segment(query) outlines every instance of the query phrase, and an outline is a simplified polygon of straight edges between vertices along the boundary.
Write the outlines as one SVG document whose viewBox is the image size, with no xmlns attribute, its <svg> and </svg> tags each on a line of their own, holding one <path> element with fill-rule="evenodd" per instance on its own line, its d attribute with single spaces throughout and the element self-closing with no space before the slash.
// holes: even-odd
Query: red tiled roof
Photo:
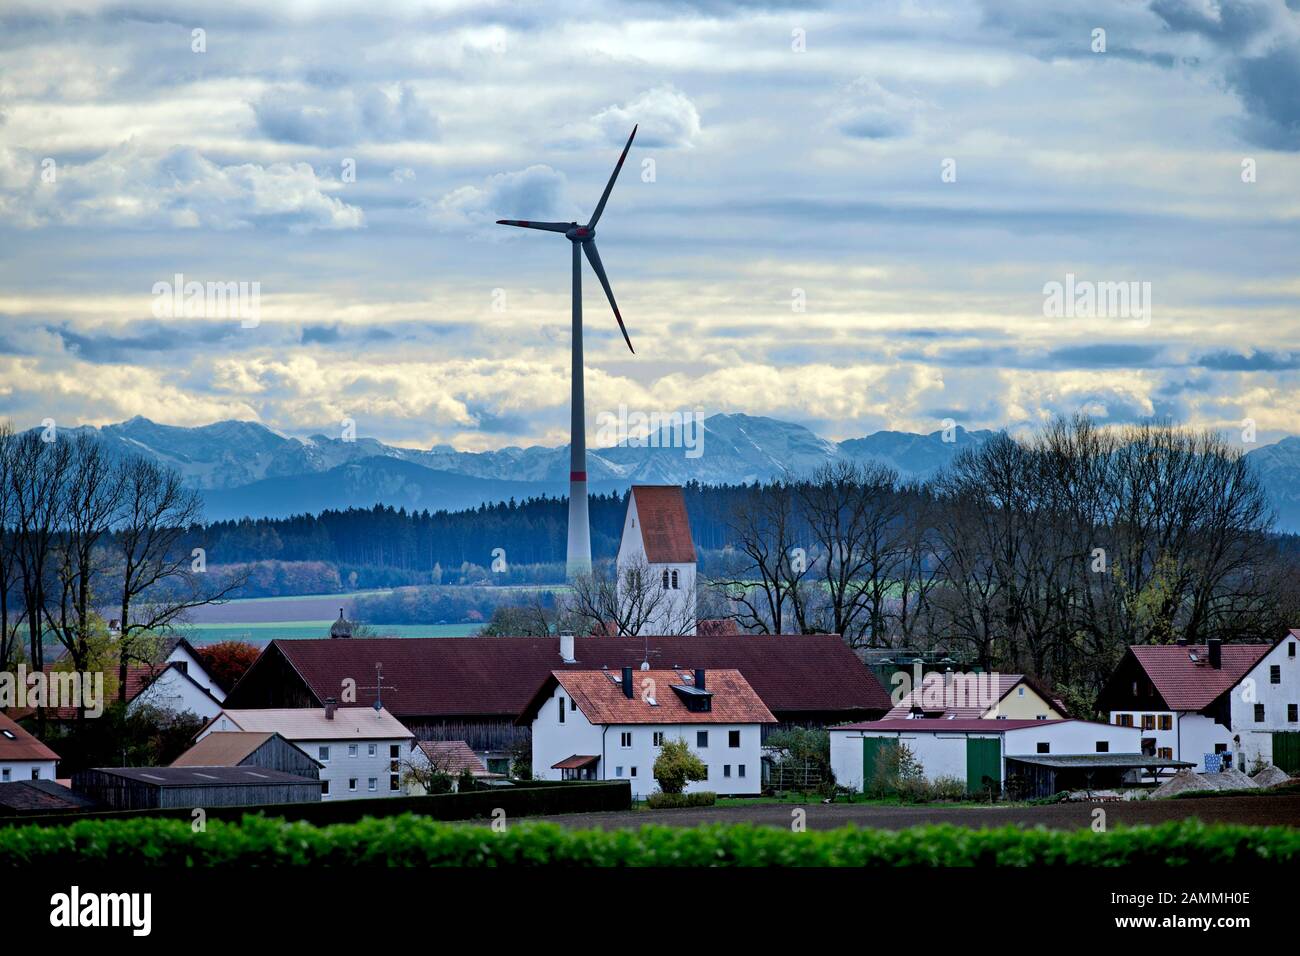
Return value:
<svg viewBox="0 0 1300 956">
<path fill-rule="evenodd" d="M 28 761 L 41 761 L 58 760 L 59 756 L 35 737 L 7 716 L 0 714 L 0 759 Z"/>
<path fill-rule="evenodd" d="M 638 485 L 631 488 L 631 494 L 635 500 L 640 532 L 649 563 L 695 563 L 696 556 L 683 494 L 681 487 L 674 485 L 656 486 Z"/>
<path fill-rule="evenodd" d="M 712 696 L 711 709 L 706 712 L 690 710 L 672 687 L 676 685 L 693 687 L 693 671 L 652 670 L 633 672 L 633 697 L 629 698 L 624 694 L 618 672 L 598 670 L 572 671 L 555 670 L 552 675 L 570 696 L 587 719 L 594 724 L 637 724 L 776 723 L 775 718 L 739 672 L 733 669 L 706 670 L 705 687 Z"/>
<path fill-rule="evenodd" d="M 579 755 L 575 754 L 552 765 L 552 769 L 579 769 L 599 761 L 599 755 Z"/>
<path fill-rule="evenodd" d="M 465 740 L 453 741 L 419 741 L 418 747 L 430 761 L 433 766 L 450 774 L 458 774 L 467 769 L 476 775 L 487 775 L 487 769 Z"/>
<path fill-rule="evenodd" d="M 1130 647 L 1130 651 L 1150 678 L 1157 691 L 1171 710 L 1200 711 L 1237 684 L 1274 645 L 1261 643 L 1257 644 L 1225 644 L 1221 646 L 1222 666 L 1216 669 L 1208 664 L 1209 651 L 1207 645 L 1139 645 Z M 1193 663 L 1190 654 L 1194 652 L 1202 663 Z"/>
<path fill-rule="evenodd" d="M 892 704 L 883 686 L 836 635 L 740 635 L 631 638 L 583 637 L 575 639 L 575 665 L 560 666 L 559 637 L 387 638 L 273 640 L 224 702 L 228 708 L 285 706 L 289 689 L 279 677 L 274 658 L 281 655 L 321 705 L 326 697 L 339 697 L 345 679 L 373 673 L 376 662 L 384 665 L 384 682 L 397 690 L 385 693 L 384 704 L 398 718 L 517 717 L 552 670 L 635 667 L 643 661 L 648 644 L 651 666 L 738 670 L 768 708 L 782 719 L 795 719 L 801 714 L 885 712 Z M 360 683 L 355 705 L 373 704 L 373 692 Z M 259 684 L 258 674 L 266 668 L 270 690 Z"/>
<path fill-rule="evenodd" d="M 983 714 L 1005 698 L 1022 682 L 1033 690 L 1057 711 L 1062 706 L 1053 696 L 1039 688 L 1023 674 L 995 674 L 983 673 L 961 675 L 966 678 L 975 678 L 978 684 L 965 684 L 966 692 L 955 680 L 955 675 L 946 675 L 944 688 L 932 688 L 924 681 L 919 691 L 910 691 L 885 715 L 884 719 L 905 719 L 910 712 L 915 699 L 926 712 L 940 712 L 945 717 L 968 718 L 981 718 Z M 973 699 L 968 694 L 972 691 L 981 695 L 986 692 L 993 698 L 987 705 L 980 705 L 977 697 Z M 933 673 L 926 675 L 925 681 L 933 681 L 937 676 Z"/>
</svg>

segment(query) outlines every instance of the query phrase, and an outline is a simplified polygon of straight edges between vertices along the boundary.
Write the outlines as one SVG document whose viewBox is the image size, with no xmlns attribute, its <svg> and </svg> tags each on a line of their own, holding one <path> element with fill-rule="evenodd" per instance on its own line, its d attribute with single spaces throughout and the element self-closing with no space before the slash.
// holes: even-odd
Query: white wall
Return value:
<svg viewBox="0 0 1300 956">
<path fill-rule="evenodd" d="M 1109 753 L 1137 754 L 1141 752 L 1141 732 L 1137 729 L 1083 721 L 1067 721 L 1062 723 L 1008 730 L 1004 736 L 1003 756 L 1031 755 L 1038 754 L 1038 743 L 1048 743 L 1050 755 L 1078 755 L 1098 753 L 1097 743 L 1104 740 L 1109 746 Z"/>
<path fill-rule="evenodd" d="M 1288 636 L 1263 657 L 1260 661 L 1231 692 L 1230 710 L 1233 735 L 1232 750 L 1242 755 L 1237 765 L 1251 769 L 1256 760 L 1272 762 L 1272 733 L 1277 732 L 1300 732 L 1300 722 L 1289 720 L 1288 705 L 1300 705 L 1300 644 L 1295 637 Z M 1255 719 L 1255 704 L 1263 704 L 1265 719 L 1261 722 Z M 1271 669 L 1278 666 L 1280 683 L 1271 683 Z"/>
<path fill-rule="evenodd" d="M 0 759 L 0 782 L 13 782 L 28 781 L 33 779 L 52 780 L 56 779 L 56 762 L 47 760 L 14 760 Z M 37 771 L 37 776 L 33 778 L 33 771 Z"/>
<path fill-rule="evenodd" d="M 145 704 L 178 713 L 193 712 L 205 720 L 209 720 L 221 712 L 221 706 L 192 681 L 173 667 L 164 671 L 128 705 L 129 713 Z"/>
<path fill-rule="evenodd" d="M 599 726 L 591 724 L 580 710 L 571 709 L 565 690 L 560 686 L 541 707 L 532 727 L 533 774 L 540 779 L 559 780 L 563 774 L 551 766 L 575 753 L 600 756 L 596 779 L 628 779 L 635 798 L 643 798 L 659 789 L 652 770 L 660 748 L 654 741 L 655 733 L 664 733 L 664 740 L 683 739 L 709 770 L 708 780 L 688 783 L 685 792 L 712 791 L 721 794 L 758 794 L 762 788 L 761 731 L 760 724 L 647 724 Z M 707 731 L 708 739 L 706 747 L 698 746 L 697 733 Z M 739 747 L 730 746 L 730 731 L 739 731 Z M 565 706 L 565 723 L 558 722 L 559 706 Z M 623 733 L 631 734 L 630 748 L 622 745 Z"/>
<path fill-rule="evenodd" d="M 649 563 L 642 536 L 634 495 L 630 495 L 616 566 L 619 576 L 618 583 L 621 592 L 623 574 L 626 568 L 643 565 L 647 567 L 651 582 L 657 586 L 661 584 L 664 571 L 668 571 L 670 583 L 674 569 L 678 576 L 678 589 L 670 589 L 642 630 L 645 634 L 659 635 L 695 634 L 697 618 L 696 564 Z"/>
<path fill-rule="evenodd" d="M 166 660 L 170 662 L 178 662 L 186 665 L 188 674 L 195 682 L 208 691 L 219 701 L 224 701 L 225 694 L 204 668 L 202 664 L 187 648 L 184 644 L 178 643 Z"/>
</svg>

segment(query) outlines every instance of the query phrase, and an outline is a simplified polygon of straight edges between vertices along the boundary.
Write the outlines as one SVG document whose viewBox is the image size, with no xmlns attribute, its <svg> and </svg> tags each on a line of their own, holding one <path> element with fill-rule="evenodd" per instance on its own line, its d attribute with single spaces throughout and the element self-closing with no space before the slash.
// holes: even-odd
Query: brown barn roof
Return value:
<svg viewBox="0 0 1300 956">
<path fill-rule="evenodd" d="M 630 489 L 635 502 L 641 536 L 649 563 L 695 563 L 696 556 L 683 494 L 681 486 L 661 486 L 637 485 Z"/>
<path fill-rule="evenodd" d="M 450 774 L 458 774 L 466 770 L 478 776 L 485 776 L 489 772 L 465 740 L 453 740 L 451 741 L 419 741 L 417 745 L 419 749 L 431 762 L 436 767 Z"/>
<path fill-rule="evenodd" d="M 1171 710 L 1198 711 L 1209 705 L 1240 681 L 1274 645 L 1273 644 L 1225 644 L 1221 646 L 1221 668 L 1212 668 L 1208 662 L 1209 651 L 1207 645 L 1145 645 L 1131 646 L 1130 651 L 1150 678 L 1157 691 Z M 1192 652 L 1198 657 L 1200 663 L 1191 661 Z"/>
<path fill-rule="evenodd" d="M 69 788 L 52 780 L 24 780 L 0 784 L 0 811 L 19 813 L 42 813 L 81 810 L 97 806 L 94 800 L 76 793 Z"/>
<path fill-rule="evenodd" d="M 770 711 L 785 721 L 801 715 L 844 713 L 846 717 L 889 710 L 890 696 L 855 654 L 836 635 L 736 635 L 632 638 L 582 637 L 575 639 L 575 664 L 566 667 L 560 663 L 558 637 L 394 638 L 273 640 L 224 702 L 228 708 L 282 706 L 288 691 L 276 665 L 281 658 L 320 706 L 326 697 L 339 697 L 344 680 L 373 672 L 375 664 L 383 662 L 385 683 L 397 689 L 385 692 L 384 704 L 398 718 L 517 717 L 552 670 L 585 670 L 640 665 L 649 649 L 651 666 L 738 670 Z M 373 703 L 373 691 L 357 688 L 357 706 Z M 265 684 L 259 684 L 260 673 L 268 675 Z"/>
<path fill-rule="evenodd" d="M 204 737 L 169 765 L 176 767 L 237 766 L 275 734 L 270 732 L 217 732 Z"/>
<path fill-rule="evenodd" d="M 712 698 L 710 711 L 691 711 L 673 689 L 674 685 L 693 688 L 693 672 L 654 669 L 634 672 L 634 696 L 630 699 L 624 694 L 618 672 L 597 670 L 573 671 L 553 670 L 552 679 L 561 685 L 589 721 L 596 724 L 636 724 L 775 723 L 776 719 L 740 673 L 733 669 L 707 670 L 705 685 Z M 544 698 L 550 695 L 554 683 L 547 681 L 520 718 L 530 719 Z M 647 687 L 653 690 L 653 705 L 642 693 Z"/>
<path fill-rule="evenodd" d="M 31 734 L 7 716 L 0 714 L 0 759 L 28 761 L 46 761 L 59 759 L 57 754 Z"/>
</svg>

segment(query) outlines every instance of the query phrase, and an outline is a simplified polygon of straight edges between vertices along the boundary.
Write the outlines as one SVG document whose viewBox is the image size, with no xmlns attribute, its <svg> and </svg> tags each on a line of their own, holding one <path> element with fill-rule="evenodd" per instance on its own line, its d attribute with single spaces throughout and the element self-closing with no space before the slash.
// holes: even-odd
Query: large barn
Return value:
<svg viewBox="0 0 1300 956">
<path fill-rule="evenodd" d="M 241 709 L 280 707 L 323 707 L 328 697 L 350 704 L 371 704 L 375 699 L 376 665 L 382 665 L 383 705 L 421 740 L 466 740 L 494 772 L 506 772 L 510 750 L 530 732 L 514 723 L 540 685 L 556 670 L 638 667 L 647 660 L 652 668 L 737 669 L 782 725 L 825 725 L 881 717 L 891 706 L 889 695 L 856 655 L 835 635 L 727 635 L 712 637 L 575 638 L 573 661 L 562 660 L 559 637 L 383 638 L 272 641 L 226 699 L 226 707 Z M 349 689 L 355 688 L 355 700 L 348 700 Z"/>
</svg>

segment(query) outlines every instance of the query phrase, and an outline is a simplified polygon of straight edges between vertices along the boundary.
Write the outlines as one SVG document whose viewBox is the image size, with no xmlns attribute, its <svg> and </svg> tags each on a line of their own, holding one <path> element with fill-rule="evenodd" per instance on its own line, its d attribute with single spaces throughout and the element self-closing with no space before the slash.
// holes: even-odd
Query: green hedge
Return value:
<svg viewBox="0 0 1300 956">
<path fill-rule="evenodd" d="M 1300 863 L 1300 830 L 1287 827 L 1258 828 L 1187 821 L 1146 828 L 1117 828 L 1105 833 L 1017 829 L 975 830 L 945 825 L 894 831 L 852 828 L 797 833 L 745 824 L 689 829 L 647 825 L 638 830 L 569 830 L 553 824 L 517 823 L 498 833 L 487 827 L 442 823 L 416 816 L 390 817 L 322 828 L 251 815 L 239 823 L 215 821 L 196 834 L 185 821 L 153 819 L 78 822 L 65 826 L 23 826 L 0 830 L 0 868 L 34 866 L 249 866 L 272 867 L 329 866 L 864 866 L 1010 866 L 1251 865 Z"/>
<path fill-rule="evenodd" d="M 631 805 L 631 781 L 538 781 L 515 787 L 495 787 L 467 792 L 420 796 L 345 800 L 260 806 L 255 808 L 245 806 L 204 808 L 208 820 L 238 821 L 251 813 L 293 821 L 302 821 L 319 825 L 354 822 L 367 817 L 386 817 L 408 814 L 440 820 L 460 820 L 490 817 L 497 808 L 504 809 L 508 817 L 579 812 L 601 812 L 627 810 Z M 145 817 L 191 821 L 193 807 L 171 809 L 118 811 L 0 818 L 0 827 L 35 822 L 47 824 L 85 820 L 120 820 Z"/>
<path fill-rule="evenodd" d="M 716 803 L 717 793 L 706 791 L 689 793 L 653 793 L 647 796 L 646 803 L 650 809 L 671 809 L 707 806 L 712 806 Z"/>
</svg>

